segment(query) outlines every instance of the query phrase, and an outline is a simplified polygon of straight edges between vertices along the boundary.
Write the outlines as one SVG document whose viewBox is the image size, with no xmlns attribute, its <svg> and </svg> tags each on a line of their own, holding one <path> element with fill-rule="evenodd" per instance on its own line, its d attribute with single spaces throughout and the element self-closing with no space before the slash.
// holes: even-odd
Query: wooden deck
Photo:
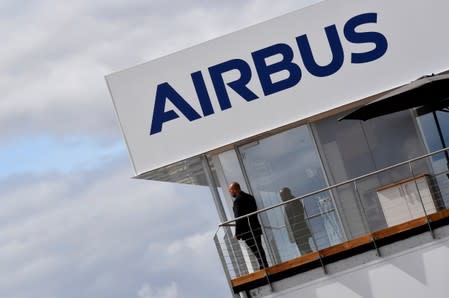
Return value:
<svg viewBox="0 0 449 298">
<path fill-rule="evenodd" d="M 346 258 L 350 257 L 365 251 L 371 250 L 377 247 L 403 239 L 410 236 L 419 234 L 429 230 L 429 224 L 432 228 L 444 225 L 449 225 L 449 208 L 445 210 L 421 217 L 369 234 L 364 235 L 343 243 L 314 252 L 308 254 L 279 264 L 274 265 L 268 268 L 251 273 L 231 280 L 232 286 L 235 292 L 252 289 L 268 282 L 267 278 L 273 281 L 302 272 L 321 266 L 321 262 L 328 264 Z"/>
</svg>

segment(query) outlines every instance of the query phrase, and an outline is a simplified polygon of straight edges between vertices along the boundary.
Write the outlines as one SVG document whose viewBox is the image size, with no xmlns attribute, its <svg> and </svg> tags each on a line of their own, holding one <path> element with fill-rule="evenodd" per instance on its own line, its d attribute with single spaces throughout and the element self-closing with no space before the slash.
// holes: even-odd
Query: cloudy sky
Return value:
<svg viewBox="0 0 449 298">
<path fill-rule="evenodd" d="M 125 298 L 230 297 L 229 292 L 212 239 L 218 220 L 209 191 L 204 188 L 130 179 L 132 171 L 104 79 L 105 75 L 170 53 L 294 10 L 318 1 L 314 0 L 184 1 L 95 0 L 63 1 L 39 0 L 0 0 L 0 7 L 0 91 L 0 235 L 0 297 L 17 298 Z"/>
</svg>

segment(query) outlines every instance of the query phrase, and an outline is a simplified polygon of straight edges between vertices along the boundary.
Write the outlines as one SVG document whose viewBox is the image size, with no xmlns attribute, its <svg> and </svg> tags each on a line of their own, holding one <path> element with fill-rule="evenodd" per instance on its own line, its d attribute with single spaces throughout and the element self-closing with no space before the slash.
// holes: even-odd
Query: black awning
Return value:
<svg viewBox="0 0 449 298">
<path fill-rule="evenodd" d="M 449 74 L 436 75 L 424 76 L 408 84 L 398 88 L 390 92 L 378 99 L 338 119 L 339 121 L 351 119 L 364 121 L 373 118 L 417 107 L 422 107 L 429 111 L 433 111 L 443 109 L 449 106 Z"/>
</svg>

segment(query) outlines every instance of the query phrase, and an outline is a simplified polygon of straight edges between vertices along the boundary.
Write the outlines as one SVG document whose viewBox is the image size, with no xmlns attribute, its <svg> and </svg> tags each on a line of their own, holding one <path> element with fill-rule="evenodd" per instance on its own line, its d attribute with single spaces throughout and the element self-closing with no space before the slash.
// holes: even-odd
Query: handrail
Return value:
<svg viewBox="0 0 449 298">
<path fill-rule="evenodd" d="M 449 147 L 441 149 L 418 157 L 412 159 L 389 166 L 376 171 L 347 180 L 309 193 L 277 204 L 272 206 L 261 209 L 219 224 L 218 227 L 228 226 L 238 220 L 246 218 L 284 205 L 291 203 L 291 202 L 301 200 L 307 197 L 323 192 L 331 190 L 336 188 L 353 182 L 359 180 L 363 179 L 400 166 L 409 164 L 416 161 L 429 157 L 436 154 L 444 152 L 449 150 Z"/>
</svg>

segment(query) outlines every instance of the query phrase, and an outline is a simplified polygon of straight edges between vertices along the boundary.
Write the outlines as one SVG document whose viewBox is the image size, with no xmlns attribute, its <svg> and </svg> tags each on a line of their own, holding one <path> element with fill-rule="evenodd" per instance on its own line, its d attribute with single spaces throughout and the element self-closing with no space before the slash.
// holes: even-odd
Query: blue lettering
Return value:
<svg viewBox="0 0 449 298">
<path fill-rule="evenodd" d="M 201 71 L 198 71 L 191 74 L 192 81 L 194 85 L 203 113 L 204 117 L 209 115 L 214 114 L 214 112 L 209 94 L 208 93 Z"/>
<path fill-rule="evenodd" d="M 356 32 L 356 28 L 360 25 L 370 23 L 377 23 L 377 13 L 365 13 L 352 18 L 345 24 L 344 29 L 344 34 L 347 40 L 353 43 L 375 43 L 375 48 L 369 52 L 361 53 L 352 53 L 351 58 L 351 62 L 355 64 L 358 63 L 365 63 L 373 61 L 381 57 L 386 53 L 388 46 L 388 42 L 385 36 L 378 32 Z"/>
<path fill-rule="evenodd" d="M 193 121 L 202 117 L 182 98 L 180 94 L 175 91 L 171 85 L 166 82 L 158 85 L 155 98 L 155 104 L 153 114 L 152 122 L 150 131 L 150 135 L 158 133 L 162 130 L 162 124 L 171 120 L 178 118 L 179 116 L 174 110 L 165 111 L 166 100 L 169 100 L 189 121 Z"/>
<path fill-rule="evenodd" d="M 211 67 L 209 67 L 209 71 L 211 78 L 217 97 L 219 103 L 222 111 L 228 109 L 232 107 L 223 79 L 222 74 L 229 71 L 234 70 L 238 70 L 240 73 L 240 78 L 234 81 L 226 83 L 228 86 L 236 92 L 243 98 L 248 102 L 257 99 L 258 97 L 255 93 L 250 90 L 246 85 L 250 82 L 251 78 L 251 71 L 250 67 L 244 60 L 240 59 L 233 59 L 228 61 L 227 61 Z"/>
<path fill-rule="evenodd" d="M 286 44 L 276 44 L 269 47 L 253 52 L 252 55 L 262 88 L 265 96 L 293 87 L 300 81 L 302 75 L 301 70 L 298 65 L 292 62 L 294 54 L 290 46 Z M 289 77 L 280 81 L 273 83 L 271 79 L 271 75 L 284 70 L 289 72 Z M 282 55 L 282 60 L 267 66 L 265 59 L 271 56 L 277 55 L 278 54 Z"/>
<path fill-rule="evenodd" d="M 331 61 L 324 65 L 318 64 L 306 33 L 295 38 L 299 54 L 305 68 L 299 66 L 301 64 L 293 62 L 297 54 L 288 43 L 277 43 L 255 51 L 251 53 L 252 58 L 264 96 L 268 96 L 295 86 L 302 80 L 302 71 L 306 69 L 311 75 L 318 77 L 325 77 L 334 74 L 340 70 L 344 62 L 345 54 L 336 24 L 324 28 L 331 53 Z M 210 94 L 201 71 L 197 71 L 190 74 L 200 107 L 202 111 L 202 116 L 167 82 L 162 83 L 157 86 L 153 115 L 150 131 L 150 135 L 161 132 L 163 123 L 179 118 L 181 114 L 191 122 L 215 113 Z M 209 67 L 208 72 L 221 110 L 223 111 L 232 107 L 230 96 L 228 93 L 230 88 L 239 96 L 248 102 L 258 99 L 258 95 L 247 87 L 253 77 L 250 65 L 244 60 L 235 58 Z M 370 62 L 378 59 L 387 53 L 388 41 L 384 35 L 375 31 L 362 31 L 359 27 L 366 24 L 377 23 L 377 13 L 365 13 L 353 17 L 346 22 L 343 28 L 344 36 L 349 43 L 356 44 L 374 44 L 373 49 L 365 52 L 351 53 L 351 63 L 358 64 Z M 238 78 L 225 83 L 224 75 L 231 71 L 239 74 Z M 171 109 L 165 112 L 167 100 L 178 110 Z M 281 79 L 273 81 L 274 74 L 286 73 Z M 270 57 L 275 62 L 269 64 Z"/>
<path fill-rule="evenodd" d="M 325 28 L 326 35 L 330 46 L 333 58 L 329 64 L 325 66 L 321 66 L 317 64 L 314 58 L 307 35 L 301 35 L 296 38 L 297 43 L 304 65 L 310 74 L 319 77 L 323 77 L 331 75 L 335 73 L 342 67 L 344 60 L 344 53 L 342 45 L 335 25 L 332 25 Z"/>
</svg>

